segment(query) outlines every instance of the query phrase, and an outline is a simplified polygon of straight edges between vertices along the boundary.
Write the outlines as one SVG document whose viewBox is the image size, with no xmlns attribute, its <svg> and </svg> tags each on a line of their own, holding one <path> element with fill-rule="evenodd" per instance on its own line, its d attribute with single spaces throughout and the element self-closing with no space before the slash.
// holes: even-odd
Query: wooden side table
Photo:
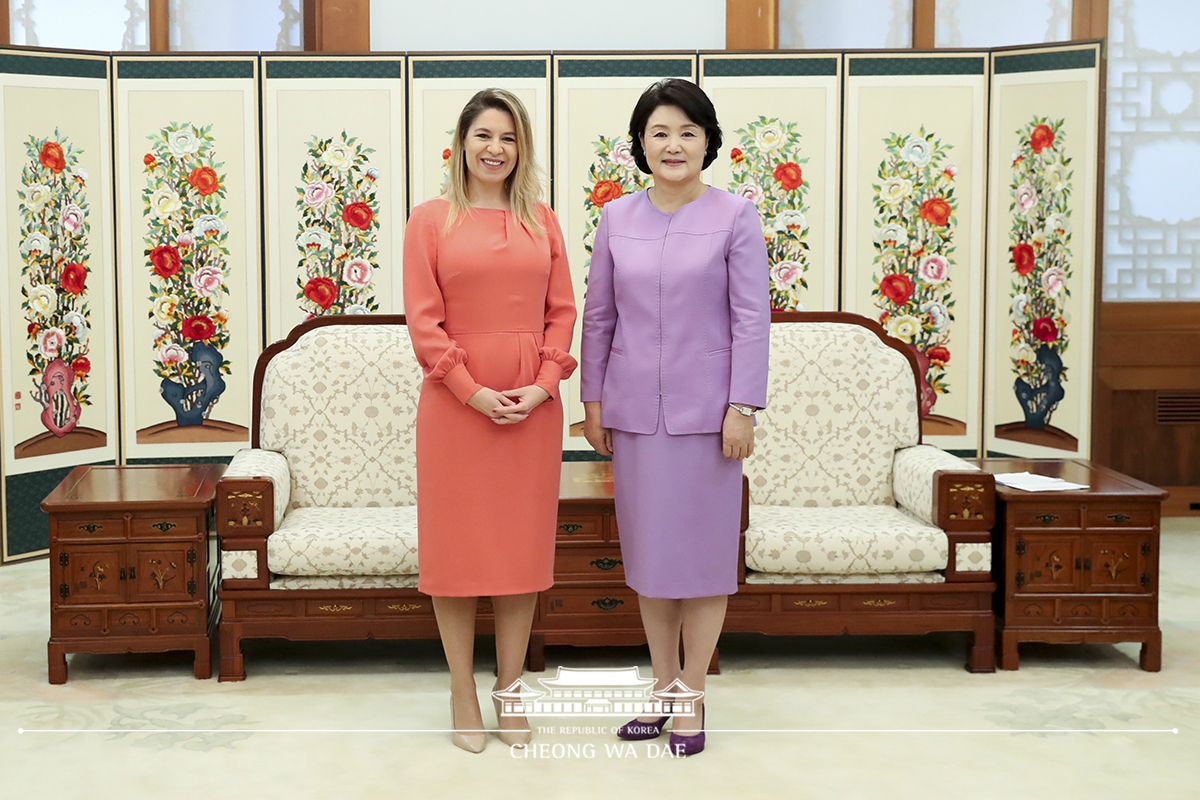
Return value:
<svg viewBox="0 0 1200 800">
<path fill-rule="evenodd" d="M 210 628 L 215 619 L 209 595 L 208 563 L 209 517 L 217 482 L 225 465 L 171 466 L 81 466 L 74 469 L 44 500 L 41 507 L 50 514 L 51 634 L 48 644 L 49 682 L 56 685 L 67 681 L 66 653 L 113 653 L 194 650 L 194 677 L 205 680 L 211 676 Z"/>
<path fill-rule="evenodd" d="M 547 644 L 583 646 L 638 645 L 646 643 L 636 592 L 626 586 L 616 518 L 612 464 L 605 460 L 562 463 L 553 588 L 539 594 L 537 612 L 531 633 L 528 662 L 530 671 L 545 670 L 544 648 Z M 707 673 L 719 675 L 719 651 L 715 649 Z M 747 526 L 748 498 L 744 484 L 742 529 Z"/>
<path fill-rule="evenodd" d="M 537 616 L 531 635 L 529 666 L 534 672 L 544 669 L 544 648 L 546 644 L 567 644 L 581 646 L 642 644 L 646 642 L 635 592 L 626 586 L 616 524 L 611 463 L 598 461 L 562 463 L 556 549 L 554 586 L 539 595 Z"/>
<path fill-rule="evenodd" d="M 1140 666 L 1147 671 L 1160 671 L 1162 638 L 1158 622 L 1158 579 L 1160 511 L 1167 492 L 1085 460 L 978 459 L 974 462 L 993 474 L 1027 471 L 1089 486 L 1086 490 L 1070 491 L 1028 492 L 996 484 L 997 517 L 993 540 L 998 589 L 995 598 L 1001 669 L 1018 669 L 1018 644 L 1026 640 L 1053 643 L 1094 643 L 1141 642 Z"/>
</svg>

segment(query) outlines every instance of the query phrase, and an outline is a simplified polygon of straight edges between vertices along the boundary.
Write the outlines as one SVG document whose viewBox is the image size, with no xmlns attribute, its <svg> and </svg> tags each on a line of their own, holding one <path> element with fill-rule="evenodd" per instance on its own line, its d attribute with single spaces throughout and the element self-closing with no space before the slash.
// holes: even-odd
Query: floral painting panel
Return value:
<svg viewBox="0 0 1200 800">
<path fill-rule="evenodd" d="M 5 438 L 10 445 L 5 454 L 9 473 L 80 463 L 75 453 L 92 452 L 91 458 L 111 457 L 115 452 L 115 409 L 110 296 L 112 284 L 111 237 L 111 192 L 106 90 L 8 84 L 3 90 L 5 128 L 4 201 L 10 269 L 4 286 L 5 322 L 4 384 L 6 389 Z M 11 76 L 13 83 L 55 83 L 55 78 Z M 62 114 L 51 110 L 63 103 Z"/>
<path fill-rule="evenodd" d="M 124 344 L 131 455 L 181 454 L 177 445 L 190 445 L 186 452 L 207 455 L 226 453 L 248 440 L 250 379 L 261 344 L 261 329 L 256 115 L 254 81 L 211 81 L 227 89 L 161 91 L 159 81 L 118 80 L 119 192 L 123 209 L 121 239 Z"/>
<path fill-rule="evenodd" d="M 992 188 L 989 203 L 990 314 L 987 338 L 990 364 L 985 424 L 989 450 L 1024 457 L 1087 456 L 1090 451 L 1090 427 L 1095 288 L 1095 199 L 1098 130 L 1095 69 L 998 74 L 994 79 L 992 143 Z"/>
</svg>

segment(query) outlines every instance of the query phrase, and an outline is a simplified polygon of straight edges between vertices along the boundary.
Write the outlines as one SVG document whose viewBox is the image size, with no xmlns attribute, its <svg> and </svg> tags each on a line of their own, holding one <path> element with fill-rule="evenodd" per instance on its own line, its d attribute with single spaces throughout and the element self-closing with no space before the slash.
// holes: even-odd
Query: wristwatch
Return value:
<svg viewBox="0 0 1200 800">
<path fill-rule="evenodd" d="M 751 417 L 755 414 L 757 409 L 754 407 L 733 403 L 729 403 L 729 407 L 735 410 L 742 415 L 747 417 Z"/>
</svg>

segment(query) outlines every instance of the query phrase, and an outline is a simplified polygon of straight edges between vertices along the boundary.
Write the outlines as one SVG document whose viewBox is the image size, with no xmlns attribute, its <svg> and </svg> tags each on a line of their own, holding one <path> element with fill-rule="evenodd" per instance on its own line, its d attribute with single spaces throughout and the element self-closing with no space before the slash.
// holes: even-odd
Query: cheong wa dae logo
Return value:
<svg viewBox="0 0 1200 800">
<path fill-rule="evenodd" d="M 697 703 L 705 693 L 692 690 L 677 679 L 662 690 L 654 691 L 655 679 L 641 677 L 637 667 L 619 668 L 572 668 L 558 667 L 554 678 L 537 678 L 540 690 L 519 679 L 506 688 L 491 692 L 500 705 L 503 716 L 568 716 L 691 715 Z"/>
</svg>

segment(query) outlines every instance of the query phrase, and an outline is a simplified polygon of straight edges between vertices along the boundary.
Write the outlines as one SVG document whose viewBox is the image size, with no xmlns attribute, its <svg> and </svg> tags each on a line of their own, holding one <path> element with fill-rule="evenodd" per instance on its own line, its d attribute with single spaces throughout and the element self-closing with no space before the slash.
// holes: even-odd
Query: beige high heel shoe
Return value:
<svg viewBox="0 0 1200 800">
<path fill-rule="evenodd" d="M 502 709 L 500 700 L 493 695 L 493 702 L 497 717 L 498 733 L 500 740 L 511 747 L 526 747 L 531 741 L 531 729 L 527 727 L 522 730 L 507 730 L 499 727 L 502 717 L 501 713 Z"/>
<path fill-rule="evenodd" d="M 485 749 L 486 743 L 486 733 L 480 732 L 463 733 L 458 730 L 455 717 L 454 710 L 453 695 L 450 699 L 451 707 L 452 728 L 454 729 L 452 733 L 452 743 L 456 746 L 471 753 L 480 753 Z"/>
</svg>

